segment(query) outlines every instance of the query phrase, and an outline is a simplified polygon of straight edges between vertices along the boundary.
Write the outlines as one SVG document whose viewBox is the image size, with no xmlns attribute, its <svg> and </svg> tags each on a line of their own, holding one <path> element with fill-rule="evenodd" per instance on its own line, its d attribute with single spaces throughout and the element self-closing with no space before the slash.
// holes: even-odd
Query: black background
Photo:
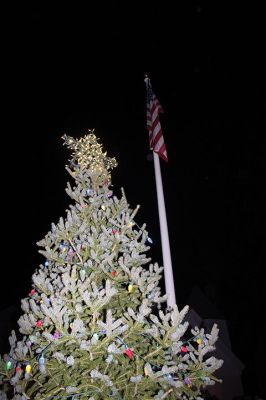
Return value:
<svg viewBox="0 0 266 400">
<path fill-rule="evenodd" d="M 64 167 L 69 154 L 62 144 L 61 136 L 65 133 L 78 137 L 92 127 L 110 155 L 117 158 L 119 165 L 113 174 L 114 191 L 119 196 L 119 188 L 124 186 L 130 206 L 142 205 L 137 218 L 139 224 L 147 222 L 149 232 L 154 241 L 151 253 L 153 260 L 162 263 L 153 162 L 148 160 L 148 136 L 145 126 L 145 99 L 144 72 L 149 73 L 156 93 L 165 111 L 161 118 L 169 159 L 168 164 L 161 162 L 176 288 L 177 302 L 184 305 L 194 286 L 199 286 L 228 322 L 234 352 L 246 365 L 243 378 L 246 394 L 263 394 L 262 354 L 264 346 L 263 315 L 265 254 L 265 93 L 264 66 L 265 38 L 263 12 L 255 6 L 235 5 L 218 2 L 182 2 L 189 4 L 120 2 L 110 1 L 80 6 L 39 4 L 34 6 L 13 7 L 3 13 L 2 80 L 2 207 L 1 308 L 19 304 L 21 298 L 26 296 L 31 287 L 31 275 L 42 259 L 35 244 L 64 213 L 69 201 L 64 191 L 68 177 Z"/>
</svg>

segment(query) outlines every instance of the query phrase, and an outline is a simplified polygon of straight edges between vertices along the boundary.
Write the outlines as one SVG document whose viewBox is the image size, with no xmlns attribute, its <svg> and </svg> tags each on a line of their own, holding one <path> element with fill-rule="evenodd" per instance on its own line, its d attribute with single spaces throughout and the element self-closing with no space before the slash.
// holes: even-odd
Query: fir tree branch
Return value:
<svg viewBox="0 0 266 400">
<path fill-rule="evenodd" d="M 138 360 L 138 355 L 136 355 L 136 375 L 138 375 L 138 364 L 139 358 Z M 134 394 L 136 397 L 138 387 L 138 383 L 136 382 L 135 387 Z"/>
<path fill-rule="evenodd" d="M 150 353 L 144 357 L 144 361 L 145 360 L 150 357 L 157 353 L 161 350 L 162 350 L 162 347 L 158 347 L 158 348 L 151 353 Z"/>
<path fill-rule="evenodd" d="M 77 249 L 70 238 L 68 236 L 67 239 L 75 251 L 77 255 L 77 256 L 79 259 L 82 265 L 84 264 L 82 259 L 80 255 L 77 250 Z"/>
<path fill-rule="evenodd" d="M 162 400 L 166 398 L 173 390 L 172 388 L 170 389 L 162 396 L 160 400 Z"/>
</svg>

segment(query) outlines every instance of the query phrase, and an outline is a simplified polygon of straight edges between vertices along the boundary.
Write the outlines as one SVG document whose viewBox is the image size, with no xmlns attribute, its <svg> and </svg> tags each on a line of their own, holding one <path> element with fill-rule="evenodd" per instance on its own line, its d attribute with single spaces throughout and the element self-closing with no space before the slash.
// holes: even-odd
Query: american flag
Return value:
<svg viewBox="0 0 266 400">
<path fill-rule="evenodd" d="M 163 160 L 168 161 L 167 153 L 165 144 L 162 132 L 162 130 L 159 118 L 159 114 L 163 112 L 163 110 L 157 98 L 153 92 L 151 85 L 150 80 L 146 74 L 145 76 L 145 80 L 147 92 L 147 127 L 149 134 L 150 148 L 160 156 Z"/>
</svg>

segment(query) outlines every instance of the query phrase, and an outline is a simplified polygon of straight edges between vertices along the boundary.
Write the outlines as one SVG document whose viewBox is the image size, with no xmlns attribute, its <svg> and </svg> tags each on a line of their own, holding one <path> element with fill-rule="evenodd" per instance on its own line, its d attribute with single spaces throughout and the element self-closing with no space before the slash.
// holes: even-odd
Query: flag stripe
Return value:
<svg viewBox="0 0 266 400">
<path fill-rule="evenodd" d="M 154 93 L 153 93 L 150 81 L 148 77 L 145 77 L 145 80 L 147 92 L 147 104 L 146 102 L 147 107 L 146 111 L 147 123 L 147 129 L 149 134 L 149 138 L 150 148 L 160 156 L 163 160 L 168 161 L 167 153 L 165 144 L 162 132 L 159 116 L 160 113 L 163 113 L 163 109 Z"/>
</svg>

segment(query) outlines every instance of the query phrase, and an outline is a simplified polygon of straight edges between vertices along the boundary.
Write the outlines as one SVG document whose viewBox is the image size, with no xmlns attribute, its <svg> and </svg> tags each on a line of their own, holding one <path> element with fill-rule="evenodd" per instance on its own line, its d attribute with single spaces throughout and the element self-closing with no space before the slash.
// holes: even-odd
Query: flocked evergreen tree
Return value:
<svg viewBox="0 0 266 400">
<path fill-rule="evenodd" d="M 68 183 L 66 191 L 74 202 L 67 212 L 65 221 L 62 217 L 57 225 L 53 224 L 50 232 L 38 244 L 45 259 L 32 276 L 32 289 L 28 296 L 22 300 L 23 315 L 18 319 L 19 337 L 13 331 L 10 338 L 10 352 L 1 359 L 1 399 L 85 399 L 96 400 L 112 398 L 117 399 L 188 399 L 199 398 L 201 390 L 217 381 L 213 374 L 223 362 L 210 355 L 218 336 L 218 328 L 214 325 L 210 334 L 196 327 L 188 332 L 188 323 L 184 320 L 189 307 L 180 310 L 175 306 L 169 310 L 165 307 L 166 295 L 162 296 L 159 285 L 163 268 L 151 263 L 147 256 L 149 238 L 145 226 L 139 227 L 134 219 L 139 208 L 130 209 L 123 190 L 120 199 L 112 194 L 110 170 L 116 166 L 116 159 L 107 157 L 93 132 L 86 135 L 78 140 L 65 135 L 64 142 L 72 151 L 72 157 L 66 169 L 76 182 L 74 188 Z"/>
</svg>

